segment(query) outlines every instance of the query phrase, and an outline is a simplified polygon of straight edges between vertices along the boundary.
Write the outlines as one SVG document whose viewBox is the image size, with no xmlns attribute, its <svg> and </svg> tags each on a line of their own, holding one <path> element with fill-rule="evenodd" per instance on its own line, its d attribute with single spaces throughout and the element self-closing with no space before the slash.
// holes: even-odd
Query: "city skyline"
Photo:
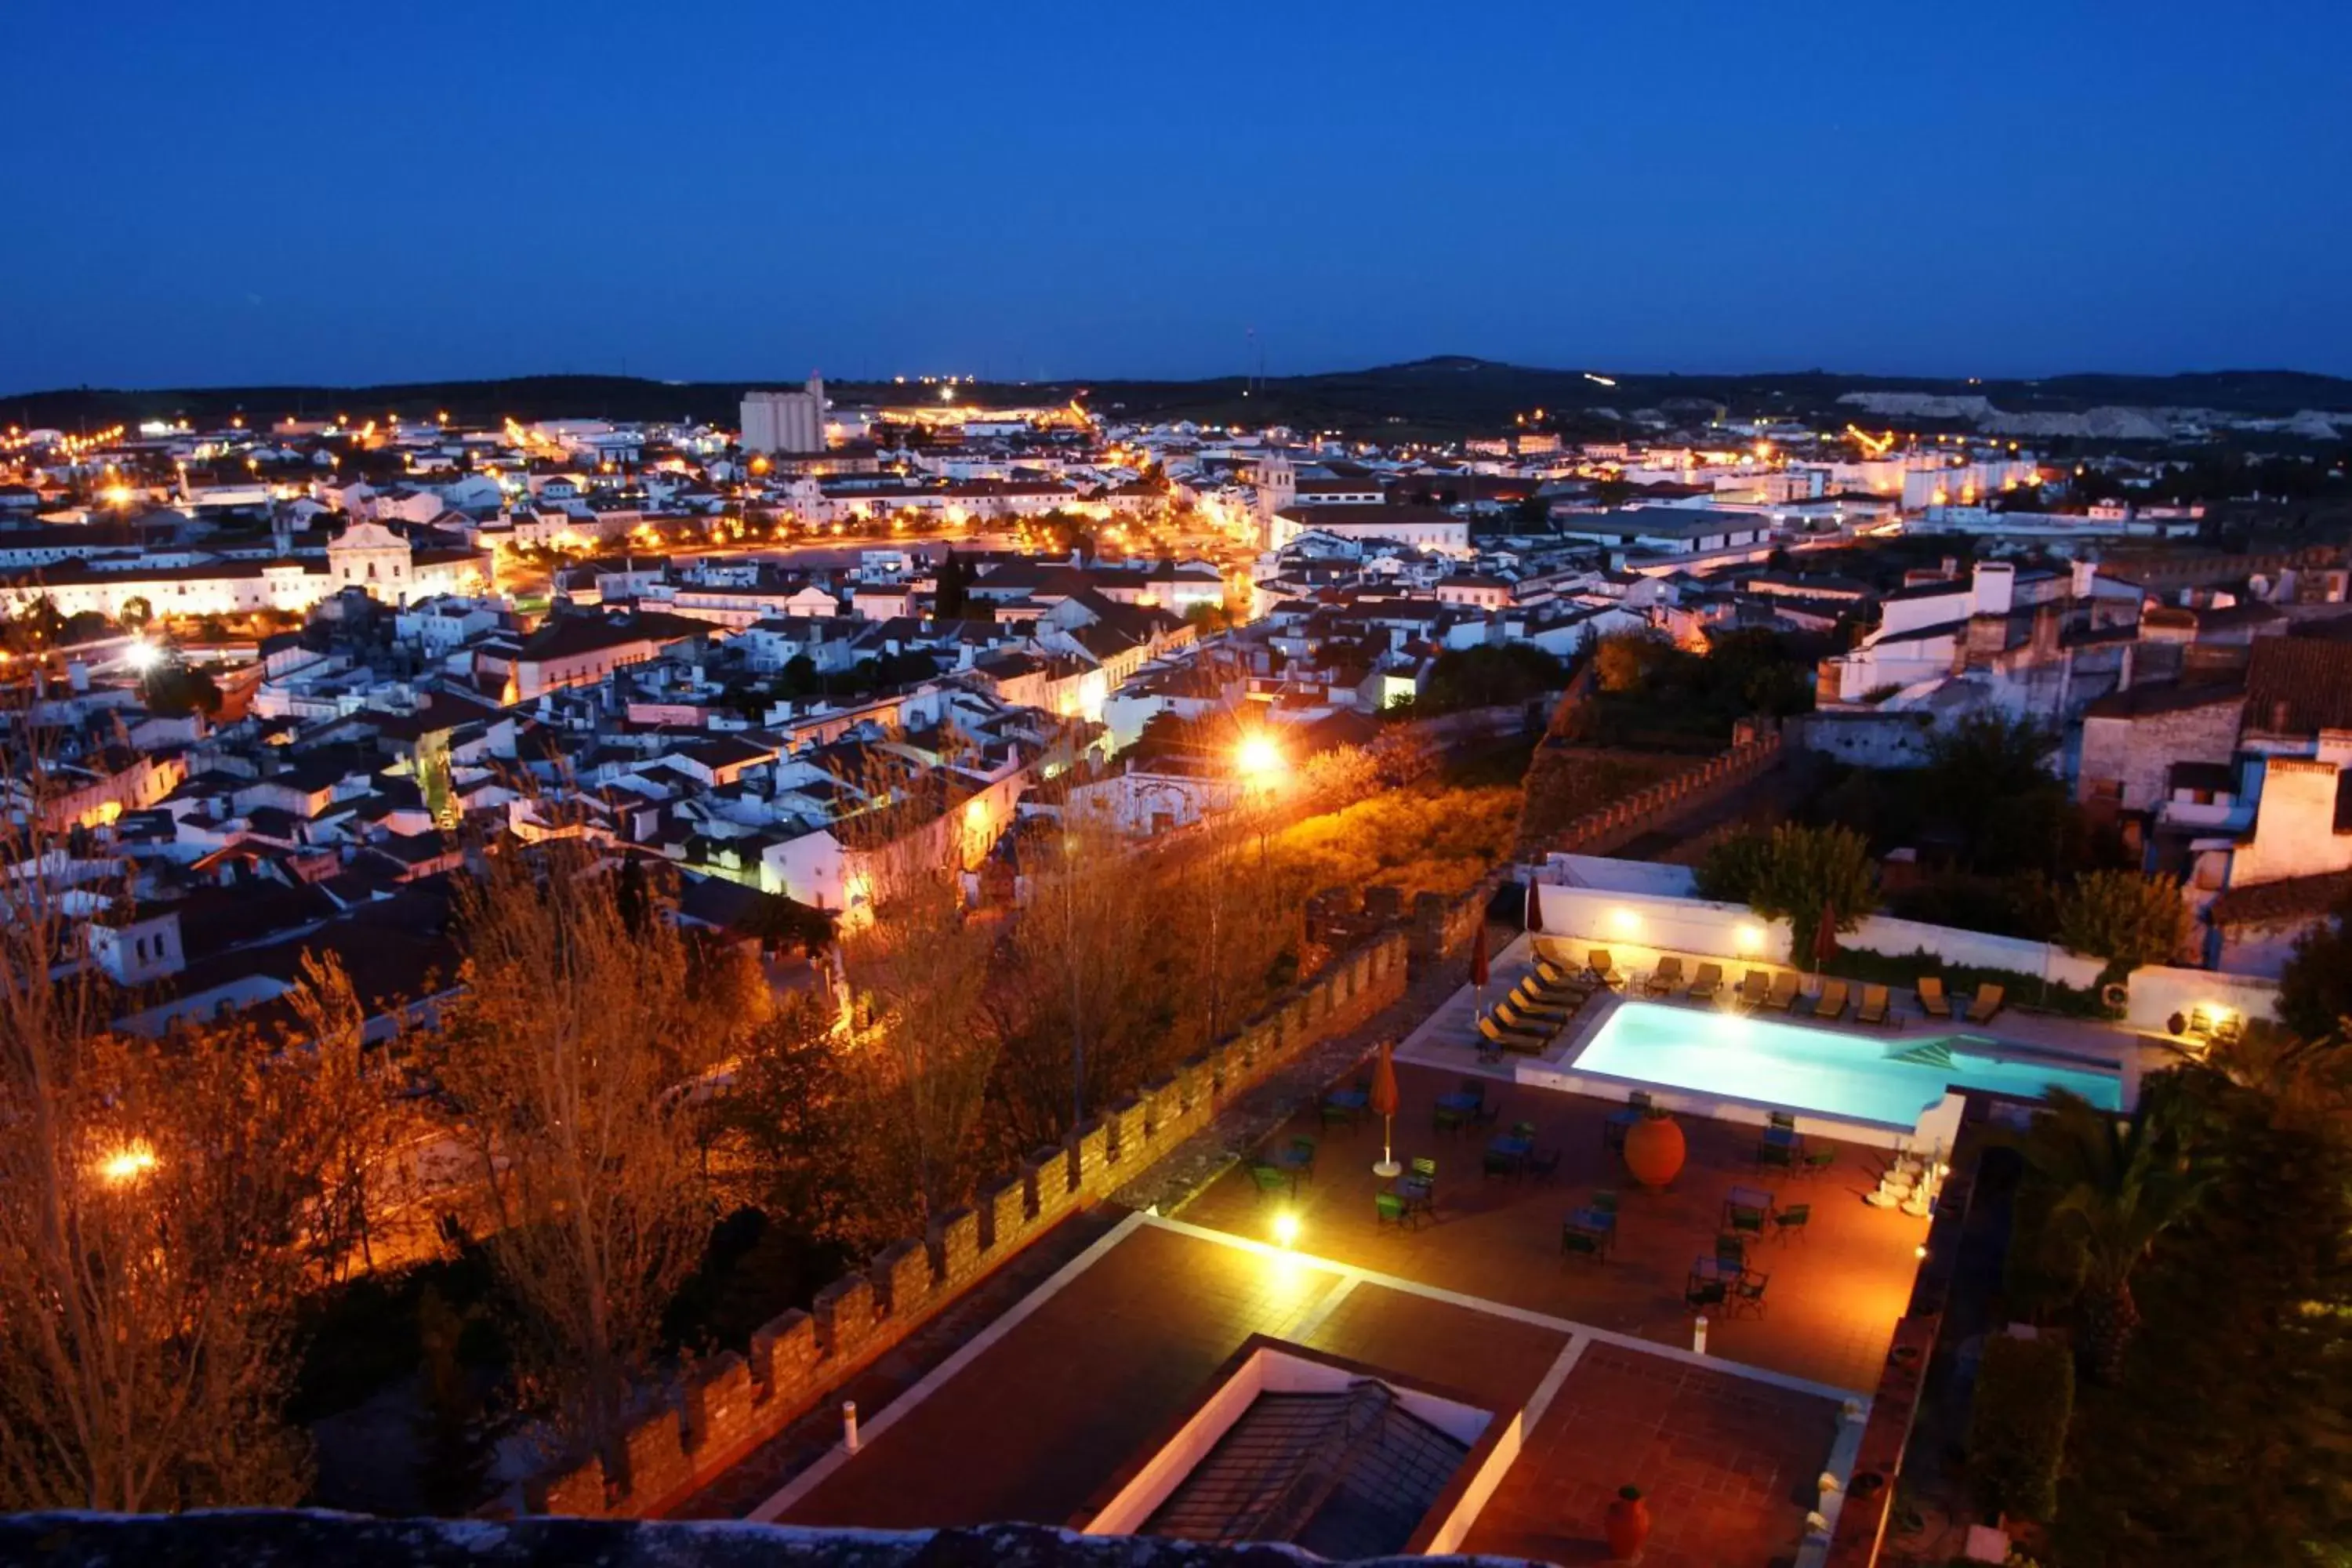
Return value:
<svg viewBox="0 0 2352 1568">
<path fill-rule="evenodd" d="M 654 76 L 619 11 L 360 14 L 322 35 L 310 16 L 265 7 L 232 30 L 134 4 L 104 63 L 108 93 L 136 111 L 89 113 L 93 65 L 70 12 L 40 6 L 18 22 L 26 122 L 71 128 L 50 152 L 0 174 L 0 192 L 55 239 L 0 254 L 11 388 L 369 383 L 587 371 L 707 381 L 817 365 L 845 380 L 933 369 L 1008 381 L 1076 377 L 1293 374 L 1454 353 L 1516 363 L 1668 372 L 1793 371 L 1992 377 L 2272 367 L 2352 373 L 2352 328 L 2342 317 L 2352 132 L 2326 106 L 2346 18 L 2315 4 L 2286 6 L 2269 28 L 2216 33 L 2169 3 L 2121 33 L 2098 17 L 1993 7 L 1961 38 L 1926 20 L 1703 11 L 1669 40 L 1634 18 L 1509 12 L 1479 27 L 1434 28 L 1402 6 L 1351 12 L 1349 23 L 1200 11 L 1160 33 L 1008 26 L 917 6 L 887 35 L 823 14 L 780 27 L 745 8 L 689 13 Z"/>
</svg>

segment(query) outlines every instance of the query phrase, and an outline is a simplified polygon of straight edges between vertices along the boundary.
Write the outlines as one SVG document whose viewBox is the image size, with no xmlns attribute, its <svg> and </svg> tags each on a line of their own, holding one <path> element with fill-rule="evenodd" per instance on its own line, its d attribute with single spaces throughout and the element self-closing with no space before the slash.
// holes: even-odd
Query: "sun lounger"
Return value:
<svg viewBox="0 0 2352 1568">
<path fill-rule="evenodd" d="M 1548 992 L 1559 994 L 1573 994 L 1580 999 L 1589 995 L 1595 987 L 1588 977 L 1568 972 L 1539 956 L 1537 960 L 1533 974 L 1537 982 Z"/>
<path fill-rule="evenodd" d="M 1723 981 L 1723 972 L 1720 963 L 1706 963 L 1698 966 L 1687 993 L 1688 998 L 1696 1002 L 1710 1002 L 1720 993 Z"/>
<path fill-rule="evenodd" d="M 1493 1016 L 1496 1023 L 1506 1031 L 1515 1031 L 1533 1035 L 1548 1043 L 1556 1036 L 1565 1020 L 1541 1017 L 1521 1011 L 1509 997 L 1496 1004 Z"/>
<path fill-rule="evenodd" d="M 1752 1010 L 1763 1006 L 1769 994 L 1769 980 L 1766 972 L 1759 970 L 1749 970 L 1744 974 L 1738 992 L 1740 1005 Z"/>
<path fill-rule="evenodd" d="M 1509 994 L 1507 1000 L 1523 1014 L 1558 1023 L 1566 1023 L 1575 1013 L 1575 1005 L 1553 1000 L 1537 988 L 1529 978 L 1522 980 Z"/>
<path fill-rule="evenodd" d="M 1949 1020 L 1954 1016 L 1952 1004 L 1946 994 L 1940 976 L 1923 976 L 1917 981 L 1916 992 L 1921 1009 L 1926 1016 Z"/>
<path fill-rule="evenodd" d="M 1501 1051 L 1538 1056 L 1549 1043 L 1548 1037 L 1516 1028 L 1506 1028 L 1490 1016 L 1483 1016 L 1477 1021 L 1481 1037 Z"/>
<path fill-rule="evenodd" d="M 1847 981 L 1832 979 L 1824 981 L 1823 987 L 1814 1003 L 1811 1016 L 1818 1020 L 1834 1021 L 1841 1017 L 1847 1007 L 1850 989 Z"/>
<path fill-rule="evenodd" d="M 1610 950 L 1595 948 L 1591 950 L 1588 962 L 1588 973 L 1601 984 L 1613 989 L 1622 984 L 1624 977 L 1615 967 Z"/>
<path fill-rule="evenodd" d="M 1979 986 L 1975 998 L 1967 1010 L 1967 1021 L 1972 1024 L 1988 1023 L 2001 1008 L 2004 1002 L 2004 987 L 1994 984 L 1987 984 Z"/>
<path fill-rule="evenodd" d="M 1890 989 L 1885 985 L 1864 984 L 1862 989 L 1860 1004 L 1856 1015 L 1856 1022 L 1871 1025 L 1885 1025 L 1891 1020 Z"/>
<path fill-rule="evenodd" d="M 1671 995 L 1680 989 L 1684 982 L 1681 958 L 1675 956 L 1665 956 L 1661 959 L 1645 984 L 1645 992 L 1652 996 Z"/>
<path fill-rule="evenodd" d="M 1799 978 L 1794 972 L 1783 972 L 1773 978 L 1762 1005 L 1768 1009 L 1785 1013 L 1791 1011 L 1799 991 Z"/>
</svg>

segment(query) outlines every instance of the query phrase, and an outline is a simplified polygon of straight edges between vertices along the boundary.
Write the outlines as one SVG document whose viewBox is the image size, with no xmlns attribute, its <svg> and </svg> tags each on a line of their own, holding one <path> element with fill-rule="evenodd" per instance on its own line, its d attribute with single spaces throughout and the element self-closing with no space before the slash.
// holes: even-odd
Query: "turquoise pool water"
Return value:
<svg viewBox="0 0 2352 1568">
<path fill-rule="evenodd" d="M 1625 1079 L 1879 1123 L 1909 1126 L 1953 1084 L 2034 1099 L 2052 1087 L 2069 1089 L 2105 1110 L 2121 1109 L 2122 1082 L 2116 1074 L 1999 1053 L 1993 1041 L 1956 1035 L 1920 1037 L 1809 1027 L 1709 1010 L 1628 1002 L 1620 1005 L 1571 1065 Z"/>
</svg>

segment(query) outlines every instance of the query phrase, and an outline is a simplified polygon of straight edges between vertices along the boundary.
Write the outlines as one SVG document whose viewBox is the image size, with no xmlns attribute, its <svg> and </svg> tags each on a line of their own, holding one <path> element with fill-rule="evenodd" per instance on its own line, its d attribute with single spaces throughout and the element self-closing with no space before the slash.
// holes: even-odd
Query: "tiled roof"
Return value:
<svg viewBox="0 0 2352 1568">
<path fill-rule="evenodd" d="M 2247 726 L 2269 731 L 2305 734 L 2323 729 L 2352 729 L 2352 642 L 2306 638 L 2263 637 L 2252 647 L 2247 679 Z"/>
<path fill-rule="evenodd" d="M 2224 890 L 2210 906 L 2210 918 L 2215 926 L 2274 924 L 2320 918 L 2352 896 L 2352 871 L 2338 871 L 2283 879 Z"/>
</svg>

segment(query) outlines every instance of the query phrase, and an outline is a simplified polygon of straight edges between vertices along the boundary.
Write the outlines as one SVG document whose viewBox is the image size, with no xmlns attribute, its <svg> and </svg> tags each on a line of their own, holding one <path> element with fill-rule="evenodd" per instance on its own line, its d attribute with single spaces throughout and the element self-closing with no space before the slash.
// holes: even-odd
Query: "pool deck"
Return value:
<svg viewBox="0 0 2352 1568">
<path fill-rule="evenodd" d="M 1883 1041 L 1963 1035 L 2113 1068 L 2124 1077 L 2126 1105 L 2136 1098 L 2139 1075 L 2180 1059 L 2170 1041 L 2115 1024 L 2005 1008 L 1987 1026 L 1931 1017 L 1919 1011 L 1910 987 L 1889 987 L 1895 1005 L 1887 1026 L 1864 1026 L 1852 1022 L 1819 1023 L 1801 1012 L 1771 1020 L 1854 1036 L 1859 1040 Z M 1499 1063 L 1482 1062 L 1478 1053 L 1479 993 L 1466 984 L 1437 1008 L 1397 1047 L 1397 1060 L 1514 1081 L 1516 1061 L 1557 1069 L 1570 1063 L 1624 999 L 1662 1006 L 1716 1011 L 1728 1003 L 1697 1004 L 1674 997 L 1642 997 L 1631 992 L 1596 994 L 1539 1057 L 1508 1057 Z M 1557 966 L 1580 970 L 1591 944 L 1526 932 L 1510 942 L 1492 960 L 1484 1006 L 1491 1007 L 1533 970 L 1538 950 Z M 1722 965 L 1728 988 L 1750 969 L 1778 975 L 1790 966 L 1759 961 L 1681 953 L 1685 976 L 1706 962 Z M 1645 975 L 1667 951 L 1617 945 L 1609 948 L 1621 973 Z M 1803 997 L 1819 994 L 1821 978 L 1797 971 Z"/>
</svg>

